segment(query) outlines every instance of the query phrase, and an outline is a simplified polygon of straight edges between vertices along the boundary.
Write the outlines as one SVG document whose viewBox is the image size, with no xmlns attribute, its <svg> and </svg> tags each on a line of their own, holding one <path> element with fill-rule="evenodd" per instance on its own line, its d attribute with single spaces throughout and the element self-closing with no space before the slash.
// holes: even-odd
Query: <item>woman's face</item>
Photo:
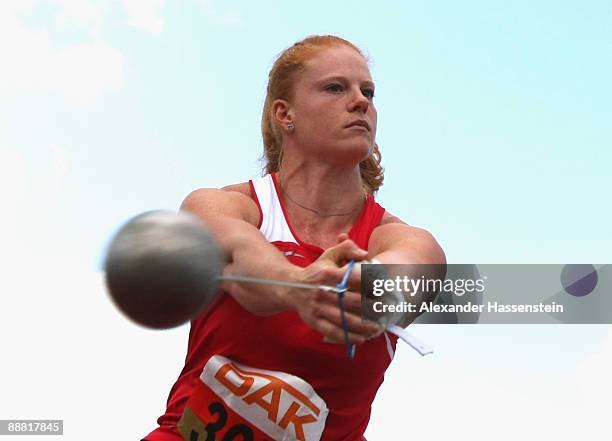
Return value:
<svg viewBox="0 0 612 441">
<path fill-rule="evenodd" d="M 298 146 L 309 151 L 313 154 L 340 165 L 354 166 L 367 157 L 375 141 L 377 122 L 377 113 L 373 103 L 374 85 L 365 59 L 352 48 L 344 46 L 326 48 L 305 63 L 305 68 L 296 84 L 292 101 L 289 105 L 289 114 L 295 125 L 294 135 Z"/>
</svg>

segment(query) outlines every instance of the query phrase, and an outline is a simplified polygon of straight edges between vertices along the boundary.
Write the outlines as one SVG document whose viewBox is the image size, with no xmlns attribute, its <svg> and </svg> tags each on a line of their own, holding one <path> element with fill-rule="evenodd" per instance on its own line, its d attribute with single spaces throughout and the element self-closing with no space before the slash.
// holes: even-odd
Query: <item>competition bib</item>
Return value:
<svg viewBox="0 0 612 441">
<path fill-rule="evenodd" d="M 178 424 L 179 430 L 186 441 L 318 441 L 321 437 L 328 411 L 326 404 L 308 383 L 298 377 L 286 373 L 253 368 L 240 364 L 222 356 L 217 355 L 210 358 L 203 370 L 195 389 L 186 404 L 184 413 Z"/>
</svg>

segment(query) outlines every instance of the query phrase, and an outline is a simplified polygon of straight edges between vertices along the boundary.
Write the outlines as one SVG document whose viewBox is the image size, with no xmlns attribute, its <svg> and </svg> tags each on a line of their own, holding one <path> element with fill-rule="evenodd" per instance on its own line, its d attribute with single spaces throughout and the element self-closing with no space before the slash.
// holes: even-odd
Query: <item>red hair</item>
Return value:
<svg viewBox="0 0 612 441">
<path fill-rule="evenodd" d="M 352 48 L 367 60 L 361 50 L 348 41 L 336 36 L 326 35 L 324 36 L 310 36 L 296 43 L 281 53 L 276 60 L 269 74 L 266 97 L 263 108 L 261 125 L 264 148 L 265 172 L 269 173 L 278 172 L 282 161 L 283 151 L 282 147 L 283 135 L 274 118 L 271 107 L 272 103 L 277 99 L 291 100 L 293 96 L 293 87 L 305 67 L 305 62 L 312 58 L 324 49 L 336 46 L 346 46 Z M 372 154 L 360 163 L 360 170 L 364 189 L 371 194 L 377 191 L 383 183 L 384 177 L 384 170 L 381 164 L 381 155 L 377 144 L 375 144 Z"/>
</svg>

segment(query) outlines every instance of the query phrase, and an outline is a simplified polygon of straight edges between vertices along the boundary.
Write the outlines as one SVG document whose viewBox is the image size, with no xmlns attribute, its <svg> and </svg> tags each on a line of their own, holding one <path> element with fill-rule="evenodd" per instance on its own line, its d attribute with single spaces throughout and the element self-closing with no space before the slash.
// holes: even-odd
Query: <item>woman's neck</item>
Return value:
<svg viewBox="0 0 612 441">
<path fill-rule="evenodd" d="M 300 226 L 307 229 L 312 226 L 320 230 L 323 226 L 326 230 L 342 232 L 347 230 L 354 223 L 363 207 L 367 195 L 362 186 L 359 169 L 333 169 L 328 166 L 310 166 L 306 164 L 296 164 L 292 166 L 283 166 L 276 176 L 283 200 L 295 227 Z"/>
</svg>

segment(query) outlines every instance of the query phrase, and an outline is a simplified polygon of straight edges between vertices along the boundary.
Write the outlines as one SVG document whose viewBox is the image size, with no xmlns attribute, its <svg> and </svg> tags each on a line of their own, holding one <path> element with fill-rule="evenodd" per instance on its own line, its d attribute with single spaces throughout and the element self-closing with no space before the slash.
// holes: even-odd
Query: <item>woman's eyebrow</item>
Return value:
<svg viewBox="0 0 612 441">
<path fill-rule="evenodd" d="M 347 79 L 349 78 L 339 75 L 331 75 L 333 76 L 328 76 L 316 82 L 316 84 L 321 84 L 334 80 L 346 82 L 350 81 Z M 370 80 L 363 80 L 360 85 L 367 86 L 374 88 L 375 86 L 374 82 Z"/>
</svg>

